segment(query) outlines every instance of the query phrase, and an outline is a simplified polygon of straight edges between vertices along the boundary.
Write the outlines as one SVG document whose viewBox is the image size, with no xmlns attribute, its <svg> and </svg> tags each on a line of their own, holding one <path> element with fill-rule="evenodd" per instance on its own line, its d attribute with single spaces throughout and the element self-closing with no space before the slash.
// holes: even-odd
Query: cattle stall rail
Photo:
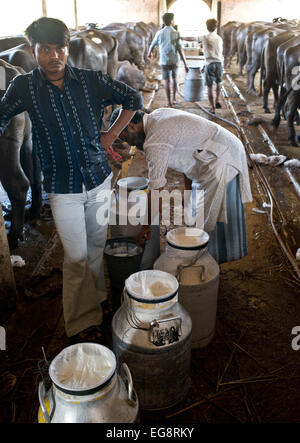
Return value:
<svg viewBox="0 0 300 443">
<path fill-rule="evenodd" d="M 258 181 L 261 187 L 257 186 L 260 194 L 262 194 L 261 188 L 265 195 L 261 195 L 265 202 L 266 196 L 269 201 L 269 219 L 274 233 L 282 249 L 292 266 L 294 271 L 294 277 L 300 281 L 300 269 L 293 251 L 295 248 L 294 232 L 289 232 L 289 221 L 284 214 L 284 208 L 281 201 L 282 197 L 278 195 L 278 189 L 276 183 L 270 184 L 271 177 L 262 167 L 254 162 L 250 159 Z M 222 92 L 225 102 L 232 112 L 233 117 L 239 128 L 239 133 L 244 143 L 248 156 L 257 152 L 258 147 L 263 146 L 267 146 L 272 155 L 278 155 L 279 151 L 274 144 L 260 123 L 251 129 L 257 131 L 261 138 L 255 143 L 249 140 L 249 128 L 244 126 L 237 114 L 230 98 L 224 81 L 222 87 Z M 293 184 L 294 201 L 298 203 L 298 214 L 300 211 L 300 203 L 299 196 L 300 184 L 298 180 L 288 168 L 283 165 L 283 167 L 276 169 L 282 178 L 285 185 L 284 188 L 289 189 L 289 183 Z M 250 107 L 237 86 L 228 74 L 224 74 L 229 86 L 226 86 L 232 88 L 246 108 L 249 113 L 253 114 Z M 281 189 L 286 196 L 286 203 L 291 196 L 290 192 Z"/>
<path fill-rule="evenodd" d="M 270 207 L 269 216 L 270 222 L 274 233 L 282 249 L 292 266 L 294 270 L 296 278 L 300 281 L 300 271 L 299 266 L 291 250 L 291 248 L 287 240 L 288 236 L 284 228 L 288 223 L 280 207 L 278 200 L 274 194 L 264 173 L 260 165 L 258 165 L 254 162 L 252 162 L 252 168 L 254 168 L 256 176 L 261 187 L 257 186 L 259 193 L 262 194 L 262 198 L 267 197 L 269 201 L 269 209 Z M 245 146 L 248 156 L 255 153 L 255 147 L 251 144 L 233 107 L 226 89 L 223 85 L 222 88 L 222 93 L 226 103 L 233 115 L 235 120 L 239 126 L 239 132 Z M 264 138 L 263 142 L 267 141 L 273 154 L 278 154 L 278 152 L 274 145 L 261 126 L 260 130 L 261 134 Z M 276 224 L 281 225 L 283 233 L 280 233 L 280 228 L 276 228 Z M 293 182 L 295 189 L 298 195 L 298 190 L 294 183 L 299 187 L 299 184 Z M 260 192 L 262 187 L 264 195 Z M 248 111 L 250 109 L 247 104 Z M 277 218 L 275 215 L 276 212 Z M 289 170 L 290 176 L 291 174 Z"/>
</svg>

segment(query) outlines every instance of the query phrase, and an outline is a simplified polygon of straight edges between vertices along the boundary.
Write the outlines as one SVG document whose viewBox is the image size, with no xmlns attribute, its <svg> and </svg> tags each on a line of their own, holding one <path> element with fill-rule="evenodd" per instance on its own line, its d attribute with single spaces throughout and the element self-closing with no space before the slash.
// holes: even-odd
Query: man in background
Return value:
<svg viewBox="0 0 300 443">
<path fill-rule="evenodd" d="M 157 32 L 150 46 L 148 53 L 148 58 L 151 58 L 151 54 L 154 47 L 158 45 L 160 56 L 159 63 L 161 67 L 167 99 L 167 106 L 172 108 L 176 103 L 177 81 L 177 77 L 178 63 L 179 59 L 178 54 L 179 54 L 184 64 L 186 72 L 188 71 L 186 60 L 181 46 L 179 34 L 174 28 L 174 13 L 165 13 L 162 18 L 163 20 L 164 26 L 161 30 Z M 170 76 L 172 79 L 172 94 L 171 91 L 171 87 Z"/>
<path fill-rule="evenodd" d="M 217 33 L 218 22 L 214 19 L 210 19 L 206 21 L 207 33 L 197 38 L 191 37 L 185 37 L 182 39 L 189 41 L 196 40 L 202 44 L 205 61 L 205 80 L 208 90 L 208 97 L 211 108 L 209 112 L 215 113 L 215 110 L 221 108 L 221 105 L 219 101 L 221 84 L 223 73 L 223 40 Z M 215 82 L 216 86 L 216 94 L 214 99 L 213 86 Z"/>
</svg>

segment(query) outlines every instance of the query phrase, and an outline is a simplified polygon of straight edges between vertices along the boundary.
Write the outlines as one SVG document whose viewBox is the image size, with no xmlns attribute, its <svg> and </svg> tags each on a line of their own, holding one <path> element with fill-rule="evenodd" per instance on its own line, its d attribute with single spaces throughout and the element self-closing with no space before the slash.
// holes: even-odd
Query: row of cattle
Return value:
<svg viewBox="0 0 300 443">
<path fill-rule="evenodd" d="M 141 22 L 137 23 L 113 23 L 100 29 L 95 24 L 91 24 L 85 28 L 71 32 L 70 53 L 68 64 L 73 67 L 96 70 L 100 70 L 113 78 L 124 82 L 137 89 L 142 89 L 145 84 L 145 77 L 144 70 L 146 65 L 148 48 L 158 28 L 153 23 L 147 24 Z M 17 247 L 19 238 L 22 238 L 27 192 L 30 185 L 32 193 L 32 202 L 29 212 L 30 219 L 39 219 L 41 207 L 41 174 L 39 162 L 32 154 L 31 122 L 26 112 L 13 118 L 4 134 L 0 139 L 0 181 L 8 195 L 11 205 L 11 224 L 8 236 L 10 248 L 13 249 Z M 25 72 L 29 72 L 37 66 L 26 37 L 15 36 L 0 39 L 0 74 L 1 85 L 0 96 L 4 94 L 9 83 L 15 76 Z"/>
<path fill-rule="evenodd" d="M 254 84 L 256 74 L 260 70 L 260 89 L 259 94 L 263 96 L 263 107 L 266 113 L 270 113 L 269 104 L 269 92 L 273 90 L 275 115 L 270 125 L 275 129 L 279 126 L 282 112 L 287 121 L 288 141 L 293 146 L 297 146 L 296 134 L 293 122 L 299 118 L 297 110 L 300 105 L 300 24 L 295 20 L 290 21 L 277 19 L 272 22 L 259 21 L 250 23 L 230 22 L 221 27 L 220 33 L 224 43 L 224 62 L 225 68 L 229 68 L 235 55 L 239 66 L 239 74 L 242 75 L 245 68 L 247 79 L 247 92 L 251 94 L 257 94 Z"/>
</svg>

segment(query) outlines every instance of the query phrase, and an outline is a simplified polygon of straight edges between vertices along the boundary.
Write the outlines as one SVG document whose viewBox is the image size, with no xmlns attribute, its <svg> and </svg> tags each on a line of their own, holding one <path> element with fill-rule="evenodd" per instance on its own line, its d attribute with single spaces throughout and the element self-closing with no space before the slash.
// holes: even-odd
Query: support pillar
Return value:
<svg viewBox="0 0 300 443">
<path fill-rule="evenodd" d="M 167 11 L 167 1 L 165 0 L 159 0 L 158 7 L 158 22 L 161 26 L 162 24 L 162 17 Z"/>
<path fill-rule="evenodd" d="M 74 0 L 74 9 L 75 25 L 75 29 L 78 30 L 78 15 L 77 0 Z"/>
<path fill-rule="evenodd" d="M 222 18 L 221 11 L 222 13 L 222 5 L 221 1 L 218 1 L 217 6 L 217 13 L 218 27 L 217 32 L 220 36 L 220 30 Z"/>
<path fill-rule="evenodd" d="M 47 7 L 46 0 L 42 0 L 42 12 L 44 17 L 48 16 L 47 15 Z"/>
</svg>

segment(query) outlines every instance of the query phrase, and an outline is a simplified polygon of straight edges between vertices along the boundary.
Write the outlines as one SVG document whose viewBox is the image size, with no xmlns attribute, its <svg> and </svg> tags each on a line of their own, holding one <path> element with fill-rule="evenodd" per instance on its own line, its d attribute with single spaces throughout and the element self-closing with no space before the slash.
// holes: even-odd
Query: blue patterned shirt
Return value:
<svg viewBox="0 0 300 443">
<path fill-rule="evenodd" d="M 81 193 L 83 183 L 88 191 L 101 184 L 111 173 L 106 156 L 105 150 L 101 147 L 100 141 L 102 124 L 105 107 L 112 104 L 120 104 L 126 110 L 136 110 L 142 108 L 142 97 L 137 91 L 123 83 L 114 80 L 100 71 L 95 71 L 66 67 L 64 86 L 60 89 L 47 80 L 42 71 L 38 68 L 27 74 L 17 76 L 10 84 L 0 104 L 0 130 L 2 134 L 13 116 L 28 110 L 32 124 L 33 146 L 33 155 L 37 154 L 40 160 L 44 178 L 44 188 L 46 192 L 63 194 L 72 193 Z"/>
</svg>

